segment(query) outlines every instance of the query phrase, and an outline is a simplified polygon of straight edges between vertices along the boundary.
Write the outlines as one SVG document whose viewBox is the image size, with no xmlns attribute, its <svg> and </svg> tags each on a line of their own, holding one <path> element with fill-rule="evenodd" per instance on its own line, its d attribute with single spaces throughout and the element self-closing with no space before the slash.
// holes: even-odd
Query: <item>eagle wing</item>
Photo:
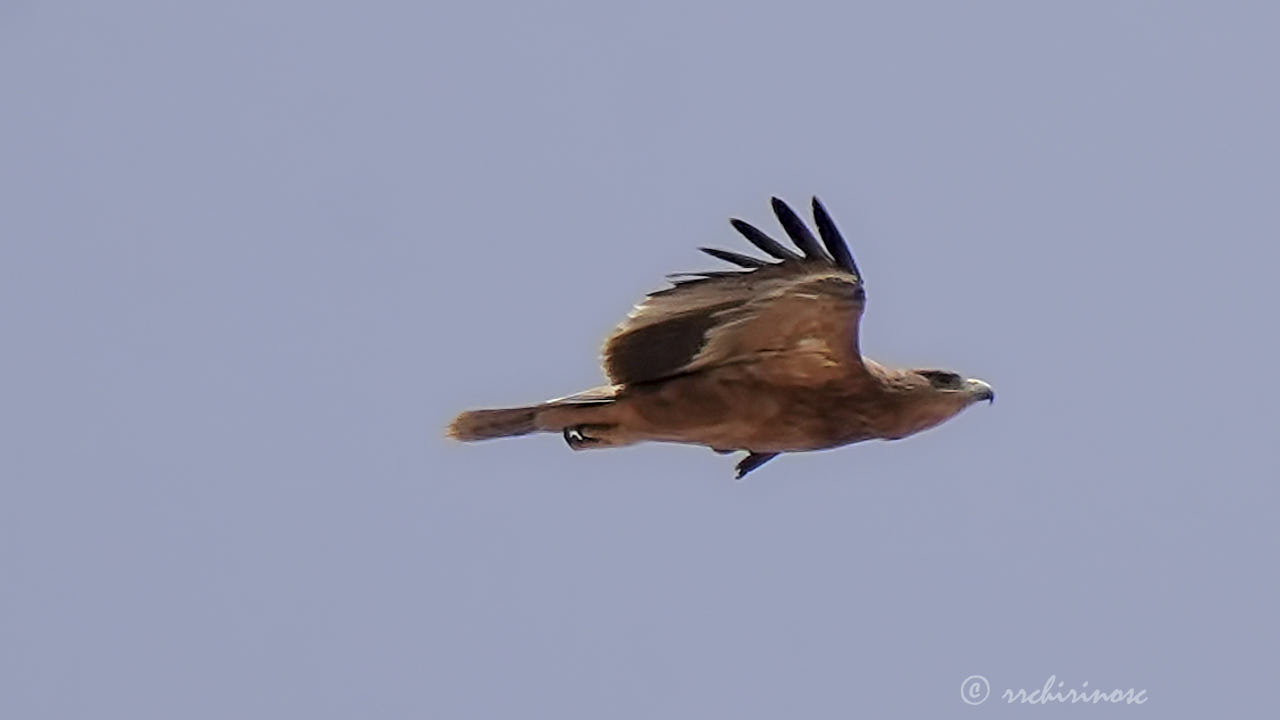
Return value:
<svg viewBox="0 0 1280 720">
<path fill-rule="evenodd" d="M 733 219 L 731 225 L 773 260 L 766 260 L 730 251 L 702 248 L 707 254 L 746 269 L 673 275 L 673 286 L 648 295 L 606 341 L 603 353 L 604 369 L 614 384 L 644 383 L 730 364 L 753 364 L 755 372 L 775 383 L 787 385 L 819 385 L 864 369 L 858 345 L 858 325 L 866 301 L 862 277 L 846 244 L 819 199 L 813 198 L 813 211 L 821 242 L 786 203 L 773 197 L 773 210 L 800 253 L 789 249 L 745 221 Z"/>
</svg>

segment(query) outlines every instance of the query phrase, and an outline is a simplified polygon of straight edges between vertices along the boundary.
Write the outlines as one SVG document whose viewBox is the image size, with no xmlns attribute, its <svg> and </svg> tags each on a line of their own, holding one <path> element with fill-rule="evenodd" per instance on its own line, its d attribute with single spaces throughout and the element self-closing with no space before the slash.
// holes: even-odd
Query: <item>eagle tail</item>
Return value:
<svg viewBox="0 0 1280 720">
<path fill-rule="evenodd" d="M 474 410 L 464 412 L 458 415 L 448 429 L 448 436 L 461 441 L 474 441 L 517 436 L 538 432 L 559 432 L 567 426 L 595 421 L 599 416 L 592 414 L 593 410 L 609 406 L 616 400 L 620 388 L 616 386 L 602 386 L 573 395 L 526 407 Z"/>
<path fill-rule="evenodd" d="M 466 442 L 529 434 L 537 430 L 536 417 L 541 405 L 515 408 L 491 409 L 467 411 L 459 414 L 448 428 L 448 435 L 455 439 Z"/>
</svg>

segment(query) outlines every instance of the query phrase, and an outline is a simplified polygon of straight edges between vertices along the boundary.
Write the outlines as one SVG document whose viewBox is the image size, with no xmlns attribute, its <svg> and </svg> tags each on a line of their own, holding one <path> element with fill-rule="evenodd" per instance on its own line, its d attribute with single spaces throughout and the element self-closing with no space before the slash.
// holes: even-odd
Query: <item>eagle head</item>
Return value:
<svg viewBox="0 0 1280 720">
<path fill-rule="evenodd" d="M 923 369 L 913 371 L 929 383 L 930 390 L 945 394 L 944 396 L 961 402 L 961 407 L 983 400 L 993 403 L 995 395 L 992 387 L 982 380 L 971 378 L 966 379 L 954 372 L 930 369 Z"/>
</svg>

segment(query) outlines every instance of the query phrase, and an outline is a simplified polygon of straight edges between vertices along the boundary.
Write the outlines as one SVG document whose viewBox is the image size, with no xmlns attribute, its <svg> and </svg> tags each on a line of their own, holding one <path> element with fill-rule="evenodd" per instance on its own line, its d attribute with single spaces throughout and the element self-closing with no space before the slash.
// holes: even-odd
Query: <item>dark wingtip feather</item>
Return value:
<svg viewBox="0 0 1280 720">
<path fill-rule="evenodd" d="M 812 200 L 813 213 L 817 227 L 824 243 L 838 265 L 854 274 L 861 280 L 861 274 L 857 267 L 851 252 L 834 222 L 819 199 L 815 195 Z"/>
<path fill-rule="evenodd" d="M 687 284 L 701 282 L 709 279 L 741 276 L 747 274 L 751 271 L 741 270 L 723 270 L 719 271 L 689 272 L 670 273 L 666 275 L 667 280 L 675 286 L 679 286 Z M 669 292 L 672 288 L 651 292 L 650 295 L 657 295 Z"/>
<path fill-rule="evenodd" d="M 700 247 L 701 251 L 718 259 L 746 268 L 758 268 L 770 264 L 763 260 L 736 252 L 714 248 Z"/>
<path fill-rule="evenodd" d="M 825 253 L 818 241 L 800 217 L 783 201 L 777 197 L 771 197 L 771 203 L 774 211 L 787 234 L 808 259 L 831 261 L 830 257 Z"/>
<path fill-rule="evenodd" d="M 800 256 L 786 248 L 752 225 L 737 218 L 730 218 L 730 224 L 750 242 L 765 253 L 773 257 L 784 260 L 799 260 Z"/>
</svg>

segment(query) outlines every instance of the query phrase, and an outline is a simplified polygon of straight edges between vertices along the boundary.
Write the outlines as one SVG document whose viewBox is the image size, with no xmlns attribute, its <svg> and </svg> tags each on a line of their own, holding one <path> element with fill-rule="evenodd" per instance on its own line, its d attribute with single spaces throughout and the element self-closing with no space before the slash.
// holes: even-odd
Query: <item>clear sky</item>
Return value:
<svg viewBox="0 0 1280 720">
<path fill-rule="evenodd" d="M 7 718 L 807 718 L 997 716 L 1256 717 L 1271 711 L 1280 633 L 1276 358 L 1280 221 L 1280 11 L 1262 3 L 1026 2 L 767 3 L 23 2 L 0 3 L 0 716 Z M 774 231 L 766 200 L 775 193 L 799 205 L 818 193 L 841 225 L 868 280 L 863 350 L 884 363 L 948 368 L 992 382 L 1000 399 L 909 440 L 780 458 L 737 484 L 730 459 L 700 448 L 650 446 L 575 455 L 555 435 L 463 446 L 444 440 L 443 427 L 462 408 L 528 403 L 600 384 L 599 341 L 666 272 L 714 267 L 696 245 L 747 249 L 725 222 L 736 214 Z M 1003 708 L 1002 690 L 1040 688 L 1052 674 L 1069 687 L 1146 688 L 1146 706 L 1119 708 Z M 994 696 L 976 710 L 960 700 L 962 680 L 987 676 Z"/>
</svg>

